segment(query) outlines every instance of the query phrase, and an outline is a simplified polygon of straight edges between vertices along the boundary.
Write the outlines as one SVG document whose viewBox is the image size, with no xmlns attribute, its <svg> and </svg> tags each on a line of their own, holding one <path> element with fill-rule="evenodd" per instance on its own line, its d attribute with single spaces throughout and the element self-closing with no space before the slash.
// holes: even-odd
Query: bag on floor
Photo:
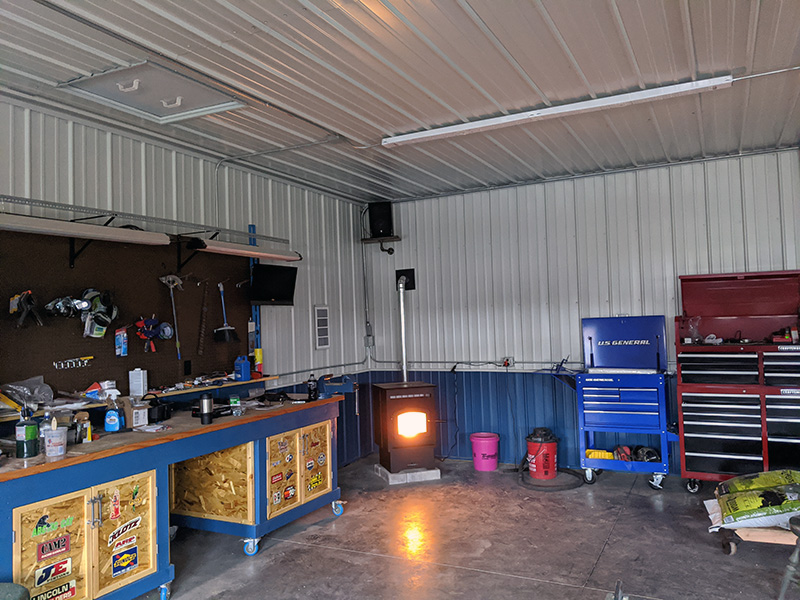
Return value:
<svg viewBox="0 0 800 600">
<path fill-rule="evenodd" d="M 800 515 L 800 485 L 795 484 L 776 487 L 769 489 L 723 494 L 718 500 L 722 515 L 723 526 L 748 527 L 782 527 L 788 529 L 788 520 L 795 515 Z"/>
<path fill-rule="evenodd" d="M 776 470 L 739 476 L 725 481 L 718 484 L 715 493 L 718 498 L 725 494 L 774 488 L 779 486 L 794 485 L 800 484 L 800 471 L 792 470 Z"/>
</svg>

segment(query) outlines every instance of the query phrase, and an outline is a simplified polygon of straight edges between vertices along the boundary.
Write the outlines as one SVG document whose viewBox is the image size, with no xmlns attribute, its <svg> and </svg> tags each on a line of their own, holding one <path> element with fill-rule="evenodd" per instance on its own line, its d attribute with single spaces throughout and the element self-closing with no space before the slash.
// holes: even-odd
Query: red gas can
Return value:
<svg viewBox="0 0 800 600">
<path fill-rule="evenodd" d="M 543 480 L 552 479 L 557 476 L 557 444 L 558 440 L 548 428 L 535 428 L 532 434 L 526 437 L 527 447 L 527 457 L 530 477 Z"/>
</svg>

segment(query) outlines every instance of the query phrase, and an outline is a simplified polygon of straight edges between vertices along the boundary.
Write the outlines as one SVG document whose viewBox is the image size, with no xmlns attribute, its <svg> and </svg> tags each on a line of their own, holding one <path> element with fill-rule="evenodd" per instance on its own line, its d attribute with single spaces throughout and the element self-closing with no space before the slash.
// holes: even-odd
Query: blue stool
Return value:
<svg viewBox="0 0 800 600">
<path fill-rule="evenodd" d="M 26 587 L 13 583 L 0 583 L 0 600 L 29 600 L 30 597 L 29 592 Z"/>
</svg>

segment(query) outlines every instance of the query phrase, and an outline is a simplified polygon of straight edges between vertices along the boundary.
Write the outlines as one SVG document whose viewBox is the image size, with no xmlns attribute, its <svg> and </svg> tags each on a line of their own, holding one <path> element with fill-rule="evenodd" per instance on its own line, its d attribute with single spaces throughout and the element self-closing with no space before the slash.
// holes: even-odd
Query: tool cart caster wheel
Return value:
<svg viewBox="0 0 800 600">
<path fill-rule="evenodd" d="M 332 503 L 332 511 L 334 515 L 338 517 L 338 516 L 342 515 L 344 510 L 343 505 L 341 502 L 335 501 L 333 502 Z"/>
<path fill-rule="evenodd" d="M 650 488 L 656 490 L 663 490 L 663 486 L 664 474 L 653 474 L 652 478 L 647 481 Z"/>
<path fill-rule="evenodd" d="M 258 543 L 253 540 L 249 540 L 245 542 L 243 549 L 244 553 L 248 556 L 253 556 L 258 553 L 259 548 Z"/>
<path fill-rule="evenodd" d="M 702 490 L 703 484 L 701 480 L 695 479 L 688 479 L 684 481 L 684 486 L 687 492 L 691 494 L 698 494 Z"/>
<path fill-rule="evenodd" d="M 171 593 L 171 584 L 167 583 L 160 586 L 160 600 L 169 600 Z"/>
<path fill-rule="evenodd" d="M 738 544 L 735 540 L 726 540 L 721 543 L 723 552 L 727 555 L 731 556 L 735 554 L 737 550 Z"/>
<path fill-rule="evenodd" d="M 597 479 L 597 473 L 593 469 L 586 468 L 584 471 L 583 479 L 586 484 L 592 484 L 596 483 Z"/>
</svg>

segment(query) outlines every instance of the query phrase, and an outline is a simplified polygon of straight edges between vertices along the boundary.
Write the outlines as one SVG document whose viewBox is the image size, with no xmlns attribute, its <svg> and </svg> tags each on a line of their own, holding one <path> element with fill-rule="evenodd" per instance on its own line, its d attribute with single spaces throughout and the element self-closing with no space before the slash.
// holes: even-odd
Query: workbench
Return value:
<svg viewBox="0 0 800 600">
<path fill-rule="evenodd" d="M 174 568 L 169 562 L 169 524 L 236 535 L 245 538 L 245 554 L 254 554 L 263 535 L 325 505 L 332 505 L 335 514 L 342 514 L 336 467 L 337 420 L 341 395 L 311 403 L 282 405 L 261 410 L 249 409 L 242 417 L 221 417 L 204 426 L 186 410 L 166 422 L 172 429 L 156 433 L 132 432 L 106 435 L 96 442 L 68 447 L 67 457 L 53 463 L 40 456 L 30 460 L 6 459 L 0 466 L 0 581 L 15 581 L 31 589 L 31 597 L 128 600 L 161 586 L 163 599 L 168 597 L 168 584 L 174 579 Z"/>
</svg>

